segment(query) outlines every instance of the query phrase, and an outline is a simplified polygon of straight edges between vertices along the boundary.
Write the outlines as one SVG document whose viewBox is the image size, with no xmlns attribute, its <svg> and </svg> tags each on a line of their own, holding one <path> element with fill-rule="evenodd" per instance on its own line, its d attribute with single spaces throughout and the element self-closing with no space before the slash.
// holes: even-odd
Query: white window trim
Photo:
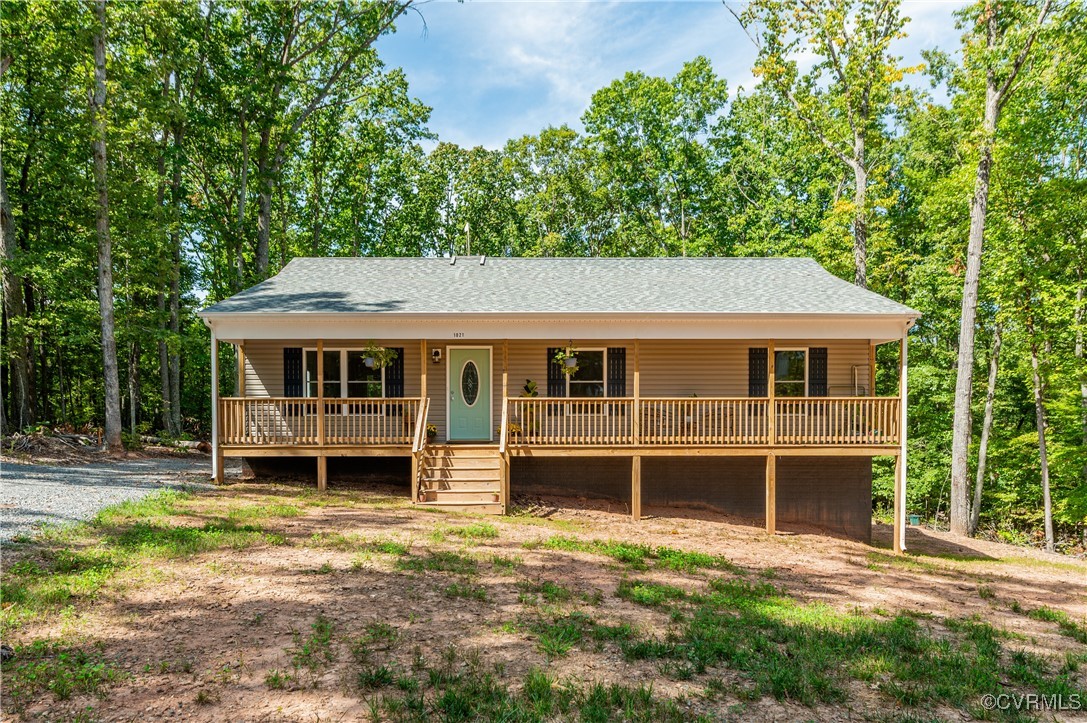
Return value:
<svg viewBox="0 0 1087 723">
<path fill-rule="evenodd" d="M 608 373 L 608 353 L 607 348 L 571 348 L 571 351 L 576 355 L 581 352 L 603 352 L 603 359 L 602 370 L 603 374 L 602 383 L 603 381 L 604 394 L 602 398 L 608 398 L 608 386 L 609 382 Z M 565 393 L 566 398 L 573 398 L 570 394 L 571 375 L 564 373 Z M 579 397 L 575 399 L 583 399 L 588 400 L 601 398 L 587 397 Z"/>
<path fill-rule="evenodd" d="M 348 388 L 347 369 L 347 353 L 352 352 L 363 352 L 365 348 L 324 348 L 323 352 L 333 352 L 338 351 L 340 355 L 340 397 L 326 399 L 353 400 L 375 399 L 371 397 L 350 397 L 346 396 Z M 303 360 L 302 369 L 304 398 L 317 398 L 310 396 L 309 391 L 307 352 L 312 351 L 316 353 L 317 347 L 303 347 Z M 381 369 L 381 399 L 386 398 L 386 367 Z M 342 404 L 342 414 L 348 414 L 348 404 Z M 372 414 L 379 414 L 383 412 L 373 410 Z"/>
<path fill-rule="evenodd" d="M 804 352 L 804 365 L 803 369 L 804 377 L 803 383 L 804 387 L 803 397 L 809 397 L 809 359 L 810 361 L 809 347 L 785 347 L 774 349 L 774 353 L 781 352 L 789 352 L 800 351 Z M 775 397 L 777 380 L 773 379 L 769 382 L 774 385 Z M 775 377 L 777 367 L 775 358 Z M 794 382 L 784 382 L 787 383 L 796 383 Z"/>
</svg>

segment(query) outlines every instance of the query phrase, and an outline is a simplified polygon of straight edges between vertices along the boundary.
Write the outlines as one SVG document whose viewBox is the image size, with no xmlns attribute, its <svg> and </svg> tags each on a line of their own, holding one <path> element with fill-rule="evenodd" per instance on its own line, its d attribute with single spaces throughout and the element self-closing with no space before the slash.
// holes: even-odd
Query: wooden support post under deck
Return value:
<svg viewBox="0 0 1087 723">
<path fill-rule="evenodd" d="M 766 530 L 768 534 L 775 534 L 776 530 L 776 455 L 772 452 L 767 455 L 766 461 L 765 478 L 765 516 Z"/>
<path fill-rule="evenodd" d="M 767 383 L 768 387 L 767 392 L 768 403 L 767 408 L 767 426 L 768 444 L 775 445 L 777 441 L 776 426 L 776 407 L 775 394 L 776 362 L 775 343 L 773 339 L 768 342 L 767 361 Z"/>
<path fill-rule="evenodd" d="M 222 422 L 220 417 L 219 380 L 219 370 L 218 357 L 219 345 L 216 333 L 212 328 L 210 337 L 211 349 L 211 378 L 212 418 L 211 442 L 212 446 L 212 481 L 220 484 L 224 482 L 224 462 L 220 442 L 220 426 Z"/>
<path fill-rule="evenodd" d="M 502 456 L 500 461 L 501 469 L 502 488 L 503 510 L 503 514 L 508 513 L 510 502 L 510 457 L 508 452 Z"/>
<path fill-rule="evenodd" d="M 906 549 L 905 538 L 906 508 L 907 450 L 907 381 L 908 365 L 907 361 L 908 329 L 903 334 L 900 345 L 899 394 L 899 428 L 900 446 L 895 467 L 894 523 L 893 528 L 893 549 L 895 553 L 901 553 Z"/>
<path fill-rule="evenodd" d="M 317 457 L 317 489 L 322 492 L 326 490 L 327 486 L 327 464 L 328 458 L 323 455 Z"/>
<path fill-rule="evenodd" d="M 318 340 L 316 349 L 317 365 L 317 443 L 322 447 L 325 443 L 325 416 L 324 393 L 324 371 L 323 340 Z"/>
<path fill-rule="evenodd" d="M 641 468 L 641 456 L 634 456 L 632 459 L 632 482 L 631 505 L 631 511 L 632 519 L 636 521 L 640 520 L 642 512 Z"/>
<path fill-rule="evenodd" d="M 411 461 L 411 502 L 414 506 L 418 501 L 419 491 L 419 474 L 420 464 L 419 453 L 412 452 Z"/>
</svg>

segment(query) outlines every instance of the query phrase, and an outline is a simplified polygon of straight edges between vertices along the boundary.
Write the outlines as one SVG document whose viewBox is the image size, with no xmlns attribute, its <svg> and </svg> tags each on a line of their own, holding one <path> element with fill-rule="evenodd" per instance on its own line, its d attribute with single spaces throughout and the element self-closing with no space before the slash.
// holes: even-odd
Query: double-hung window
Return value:
<svg viewBox="0 0 1087 723">
<path fill-rule="evenodd" d="M 775 351 L 774 368 L 774 392 L 776 397 L 802 397 L 807 396 L 807 349 L 783 349 Z"/>
<path fill-rule="evenodd" d="M 334 399 L 340 398 L 351 399 L 380 398 L 385 396 L 385 370 L 366 367 L 364 350 L 350 349 L 326 350 L 322 351 L 324 356 L 324 397 Z M 303 377 L 304 375 L 306 396 L 317 397 L 317 351 L 313 349 L 305 349 Z M 345 414 L 349 411 L 366 413 L 374 410 L 371 405 L 341 405 Z"/>
<path fill-rule="evenodd" d="M 583 398 L 606 397 L 607 379 L 606 349 L 580 349 L 575 351 L 578 365 L 577 371 L 567 376 L 567 396 L 574 398 Z"/>
</svg>

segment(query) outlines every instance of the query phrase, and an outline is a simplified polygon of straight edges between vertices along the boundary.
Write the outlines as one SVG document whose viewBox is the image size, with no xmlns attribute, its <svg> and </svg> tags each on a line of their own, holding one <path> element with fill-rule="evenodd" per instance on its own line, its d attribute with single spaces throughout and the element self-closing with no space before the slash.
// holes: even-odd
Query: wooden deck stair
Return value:
<svg viewBox="0 0 1087 723">
<path fill-rule="evenodd" d="M 502 515 L 503 507 L 501 500 L 501 459 L 497 445 L 430 444 L 424 448 L 419 465 L 420 506 L 434 507 L 448 510 Z"/>
</svg>

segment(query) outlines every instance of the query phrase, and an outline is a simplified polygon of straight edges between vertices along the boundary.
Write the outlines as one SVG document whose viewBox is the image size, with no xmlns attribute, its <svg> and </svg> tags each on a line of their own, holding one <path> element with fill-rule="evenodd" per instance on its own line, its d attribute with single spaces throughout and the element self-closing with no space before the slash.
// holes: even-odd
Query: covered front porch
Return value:
<svg viewBox="0 0 1087 723">
<path fill-rule="evenodd" d="M 905 339 L 901 343 L 898 395 L 874 396 L 876 343 L 848 341 L 758 340 L 696 342 L 701 355 L 688 354 L 688 343 L 639 340 L 576 343 L 571 346 L 587 360 L 585 376 L 559 379 L 553 363 L 554 341 L 496 340 L 472 344 L 428 340 L 380 342 L 397 351 L 400 361 L 362 386 L 349 371 L 356 342 L 321 340 L 237 343 L 238 373 L 236 395 L 219 398 L 215 389 L 215 473 L 221 479 L 223 457 L 304 456 L 316 458 L 318 488 L 326 488 L 328 457 L 411 456 L 412 502 L 500 512 L 508 507 L 510 496 L 510 460 L 517 457 L 630 457 L 630 496 L 632 517 L 641 517 L 641 459 L 649 457 L 759 457 L 765 459 L 766 529 L 774 532 L 778 457 L 857 457 L 892 456 L 896 458 L 896 533 L 904 519 Z M 778 364 L 799 360 L 802 372 L 779 373 Z M 282 358 L 283 380 L 277 383 L 272 372 Z M 291 380 L 300 350 L 299 384 Z M 300 395 L 271 394 L 292 386 Z M 761 395 L 732 393 L 741 385 Z M 546 382 L 546 389 L 535 388 L 534 377 Z"/>
</svg>

